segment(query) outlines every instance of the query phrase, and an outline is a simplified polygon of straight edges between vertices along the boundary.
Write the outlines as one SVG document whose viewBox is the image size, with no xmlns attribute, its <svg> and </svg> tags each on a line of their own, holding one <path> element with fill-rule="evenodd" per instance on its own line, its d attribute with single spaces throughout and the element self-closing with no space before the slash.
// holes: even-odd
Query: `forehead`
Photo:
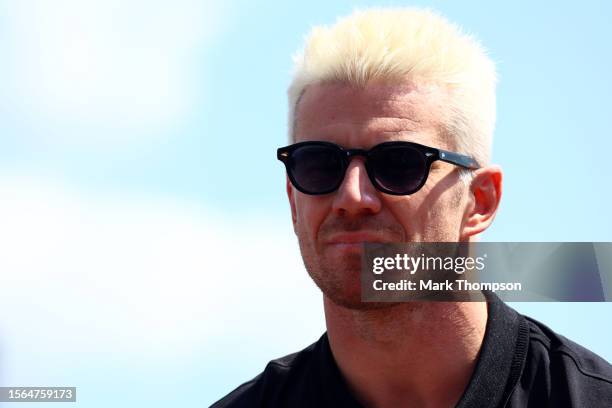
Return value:
<svg viewBox="0 0 612 408">
<path fill-rule="evenodd" d="M 368 148 L 385 141 L 398 140 L 407 140 L 439 147 L 446 147 L 440 135 L 444 102 L 447 95 L 437 86 L 419 86 L 409 81 L 401 84 L 371 83 L 362 88 L 342 83 L 321 83 L 310 85 L 306 88 L 298 103 L 294 131 L 296 141 L 315 140 L 329 140 L 347 147 L 359 148 Z"/>
</svg>

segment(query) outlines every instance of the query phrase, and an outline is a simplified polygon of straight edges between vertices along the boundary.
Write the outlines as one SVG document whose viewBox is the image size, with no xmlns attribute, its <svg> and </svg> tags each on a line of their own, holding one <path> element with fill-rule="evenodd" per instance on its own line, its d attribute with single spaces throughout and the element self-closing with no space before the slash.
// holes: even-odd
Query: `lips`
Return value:
<svg viewBox="0 0 612 408">
<path fill-rule="evenodd" d="M 379 234 L 368 232 L 353 232 L 349 233 L 339 233 L 331 235 L 329 239 L 325 241 L 327 244 L 338 245 L 350 245 L 367 243 L 372 242 L 378 243 L 389 242 L 388 238 L 383 237 Z"/>
</svg>

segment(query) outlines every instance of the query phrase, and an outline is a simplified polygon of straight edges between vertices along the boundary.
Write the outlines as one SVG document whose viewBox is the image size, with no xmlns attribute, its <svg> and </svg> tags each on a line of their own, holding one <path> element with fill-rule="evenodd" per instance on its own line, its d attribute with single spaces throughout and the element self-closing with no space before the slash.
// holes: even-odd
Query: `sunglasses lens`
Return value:
<svg viewBox="0 0 612 408">
<path fill-rule="evenodd" d="M 288 168 L 298 188 L 307 193 L 314 194 L 321 194 L 330 192 L 336 189 L 342 181 L 344 175 L 344 171 L 341 151 L 330 146 L 316 145 L 298 147 L 291 155 Z"/>
<path fill-rule="evenodd" d="M 384 189 L 396 194 L 411 194 L 417 190 L 426 176 L 427 172 L 427 165 L 424 155 L 419 151 L 414 148 L 408 146 L 404 147 L 400 146 L 390 146 L 388 147 L 382 147 L 370 156 L 370 167 L 373 171 L 376 182 Z"/>
</svg>

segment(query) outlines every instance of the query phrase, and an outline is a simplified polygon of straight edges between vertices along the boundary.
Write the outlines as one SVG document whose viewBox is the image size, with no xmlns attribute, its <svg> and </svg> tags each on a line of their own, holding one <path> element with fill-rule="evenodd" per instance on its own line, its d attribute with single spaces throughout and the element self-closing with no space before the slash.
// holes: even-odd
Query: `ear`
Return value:
<svg viewBox="0 0 612 408">
<path fill-rule="evenodd" d="M 286 179 L 286 190 L 291 210 L 292 221 L 293 223 L 294 229 L 295 231 L 296 219 L 297 221 L 295 198 L 295 191 L 288 177 Z"/>
<path fill-rule="evenodd" d="M 462 227 L 461 240 L 466 241 L 471 237 L 480 233 L 489 227 L 493 220 L 497 212 L 501 198 L 502 190 L 502 171 L 500 167 L 492 165 L 474 171 L 473 179 L 470 184 L 469 202 L 464 215 L 464 222 Z"/>
</svg>

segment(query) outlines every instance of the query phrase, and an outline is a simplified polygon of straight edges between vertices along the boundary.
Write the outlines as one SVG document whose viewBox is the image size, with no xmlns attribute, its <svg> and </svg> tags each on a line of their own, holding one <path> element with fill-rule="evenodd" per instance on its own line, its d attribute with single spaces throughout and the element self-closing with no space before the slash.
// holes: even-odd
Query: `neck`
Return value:
<svg viewBox="0 0 612 408">
<path fill-rule="evenodd" d="M 473 373 L 486 328 L 487 314 L 486 302 L 415 302 L 395 304 L 385 308 L 369 310 L 353 310 L 337 305 L 325 297 L 324 305 L 329 342 L 335 360 L 349 387 L 358 400 L 366 407 L 400 407 L 404 406 L 437 407 L 452 407 L 459 401 Z"/>
</svg>

